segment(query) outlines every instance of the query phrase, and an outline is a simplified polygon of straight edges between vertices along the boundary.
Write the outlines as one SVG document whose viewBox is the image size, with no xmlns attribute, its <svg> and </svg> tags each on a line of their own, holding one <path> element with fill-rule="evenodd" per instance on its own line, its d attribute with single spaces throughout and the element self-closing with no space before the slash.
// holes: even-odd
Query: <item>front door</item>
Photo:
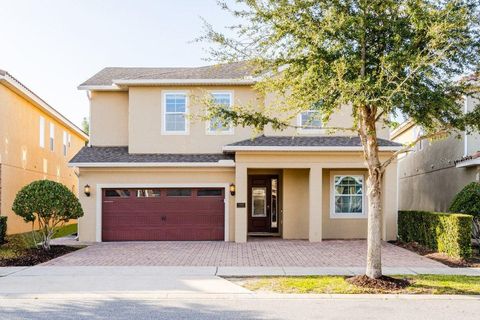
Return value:
<svg viewBox="0 0 480 320">
<path fill-rule="evenodd" d="M 278 186 L 278 176 L 270 175 L 250 175 L 248 178 L 248 233 L 278 233 L 279 222 L 278 209 L 278 197 L 279 193 Z"/>
</svg>

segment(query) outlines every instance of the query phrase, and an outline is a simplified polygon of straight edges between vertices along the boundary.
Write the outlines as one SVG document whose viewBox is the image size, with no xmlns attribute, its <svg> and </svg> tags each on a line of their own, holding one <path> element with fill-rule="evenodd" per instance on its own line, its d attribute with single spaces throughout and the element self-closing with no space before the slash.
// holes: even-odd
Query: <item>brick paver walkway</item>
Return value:
<svg viewBox="0 0 480 320">
<path fill-rule="evenodd" d="M 240 244 L 229 242 L 123 242 L 99 243 L 47 262 L 45 265 L 74 266 L 277 266 L 284 267 L 289 266 L 312 267 L 361 267 L 365 266 L 366 246 L 366 240 L 334 240 L 315 243 L 299 240 L 291 240 L 251 239 L 246 243 Z M 383 265 L 387 267 L 445 267 L 444 265 L 391 244 L 384 242 L 382 254 Z"/>
</svg>

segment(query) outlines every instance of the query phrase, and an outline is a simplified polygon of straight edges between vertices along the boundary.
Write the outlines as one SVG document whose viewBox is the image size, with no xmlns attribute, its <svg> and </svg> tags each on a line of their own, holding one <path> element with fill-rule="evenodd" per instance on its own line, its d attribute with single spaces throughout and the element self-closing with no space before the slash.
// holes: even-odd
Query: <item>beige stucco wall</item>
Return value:
<svg viewBox="0 0 480 320">
<path fill-rule="evenodd" d="M 183 87 L 134 87 L 129 89 L 129 152 L 134 153 L 220 153 L 224 145 L 252 137 L 252 132 L 250 128 L 235 127 L 233 134 L 207 134 L 206 123 L 201 120 L 204 115 L 205 110 L 200 100 L 205 97 L 211 92 L 229 92 L 233 94 L 234 104 L 243 105 L 251 104 L 258 105 L 260 97 L 249 86 L 225 87 L 195 87 L 185 86 Z M 168 92 L 183 92 L 188 96 L 187 105 L 190 116 L 188 120 L 188 135 L 173 135 L 162 132 L 164 103 L 164 94 Z"/>
<path fill-rule="evenodd" d="M 26 223 L 19 217 L 14 214 L 11 208 L 17 192 L 24 186 L 33 181 L 40 179 L 48 179 L 64 183 L 72 191 L 77 192 L 78 181 L 73 168 L 67 167 L 67 162 L 85 145 L 85 139 L 69 127 L 39 107 L 2 84 L 0 84 L 0 161 L 1 165 L 0 198 L 0 215 L 8 217 L 8 234 L 30 231 L 32 226 Z M 39 144 L 40 116 L 45 117 L 45 147 L 41 148 Z M 67 150 L 67 156 L 63 155 L 63 131 L 71 134 L 71 145 Z M 55 125 L 54 152 L 50 151 L 49 142 L 50 132 L 49 126 L 51 122 Z"/>
<path fill-rule="evenodd" d="M 101 200 L 101 194 L 97 194 L 97 185 L 105 185 L 129 186 L 133 187 L 143 185 L 181 185 L 200 186 L 203 184 L 223 184 L 228 185 L 234 181 L 234 168 L 138 168 L 134 169 L 118 168 L 107 168 L 105 169 L 81 169 L 79 183 L 81 187 L 87 184 L 91 186 L 91 193 L 90 198 L 81 193 L 79 197 L 85 213 L 84 217 L 79 219 L 79 231 L 80 241 L 96 241 L 97 211 L 98 200 Z M 235 206 L 234 198 L 229 194 L 227 189 L 227 195 L 229 202 L 229 240 L 233 240 L 235 236 L 234 232 Z"/>
<path fill-rule="evenodd" d="M 128 105 L 128 92 L 115 92 L 93 91 L 90 95 L 90 144 L 94 146 L 128 146 L 128 116 L 129 112 Z"/>
<path fill-rule="evenodd" d="M 113 146 L 128 145 L 130 153 L 214 153 L 221 152 L 223 145 L 250 138 L 257 134 L 250 128 L 235 127 L 232 134 L 208 134 L 206 124 L 201 118 L 204 114 L 205 110 L 201 100 L 212 92 L 228 92 L 232 94 L 234 105 L 261 110 L 270 115 L 285 118 L 285 113 L 279 114 L 273 106 L 276 99 L 271 95 L 264 97 L 260 95 L 250 86 L 153 86 L 149 87 L 131 87 L 126 91 L 92 91 L 90 99 L 91 121 L 91 144 L 97 146 Z M 188 97 L 187 106 L 189 110 L 188 134 L 168 134 L 162 131 L 163 122 L 164 96 L 166 92 L 184 92 Z M 330 128 L 334 127 L 347 128 L 352 125 L 351 106 L 345 105 L 332 114 L 329 122 L 323 125 Z M 268 127 L 262 132 L 266 135 L 314 135 L 333 133 L 325 130 L 316 131 L 302 131 L 291 127 L 283 131 L 275 131 Z M 389 132 L 388 128 L 379 125 L 377 129 L 379 138 L 388 138 Z M 334 135 L 352 135 L 352 131 L 336 131 Z M 297 125 L 295 118 L 291 120 L 291 125 Z"/>
</svg>

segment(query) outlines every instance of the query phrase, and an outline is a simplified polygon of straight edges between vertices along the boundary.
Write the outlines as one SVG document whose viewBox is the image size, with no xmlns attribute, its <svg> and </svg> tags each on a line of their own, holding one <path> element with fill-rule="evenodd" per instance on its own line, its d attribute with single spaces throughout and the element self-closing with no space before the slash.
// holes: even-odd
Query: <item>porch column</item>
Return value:
<svg viewBox="0 0 480 320">
<path fill-rule="evenodd" d="M 247 217 L 247 185 L 248 181 L 247 174 L 247 167 L 237 163 L 235 174 L 236 193 L 235 196 L 235 243 L 243 243 L 247 241 L 247 228 L 248 224 Z"/>
<path fill-rule="evenodd" d="M 314 166 L 310 168 L 309 181 L 309 242 L 318 242 L 322 241 L 322 167 Z"/>
</svg>

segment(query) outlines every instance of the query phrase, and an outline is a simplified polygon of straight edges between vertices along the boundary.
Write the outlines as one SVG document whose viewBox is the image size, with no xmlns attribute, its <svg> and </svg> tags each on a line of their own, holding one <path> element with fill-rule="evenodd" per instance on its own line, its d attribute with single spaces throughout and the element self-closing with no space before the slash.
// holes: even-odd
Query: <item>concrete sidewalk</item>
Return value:
<svg viewBox="0 0 480 320">
<path fill-rule="evenodd" d="M 112 275 L 125 276 L 176 276 L 180 275 L 191 276 L 237 276 L 241 277 L 256 276 L 289 276 L 340 275 L 349 276 L 363 274 L 366 268 L 360 267 L 253 267 L 205 266 L 194 266 L 190 267 L 180 266 L 133 266 L 129 267 L 125 266 L 51 266 L 39 265 L 31 267 L 0 267 L 0 277 L 45 276 L 108 276 Z M 408 275 L 423 274 L 457 275 L 480 276 L 480 268 L 447 268 L 403 267 L 383 267 L 383 273 L 386 275 L 397 275 L 404 274 Z"/>
<path fill-rule="evenodd" d="M 202 299 L 208 297 L 230 298 L 254 295 L 259 295 L 221 277 L 228 276 L 293 275 L 349 275 L 360 274 L 364 273 L 364 268 L 309 268 L 289 267 L 277 268 L 243 267 L 234 268 L 228 267 L 99 267 L 92 266 L 81 267 L 36 266 L 30 267 L 0 268 L 0 298 L 25 299 L 34 299 L 38 298 L 55 299 L 86 297 L 102 298 L 126 297 L 153 298 L 157 299 L 190 298 Z M 447 268 L 420 270 L 413 268 L 385 268 L 384 273 L 389 274 L 413 274 L 422 273 L 480 275 L 480 269 L 457 269 Z"/>
</svg>

